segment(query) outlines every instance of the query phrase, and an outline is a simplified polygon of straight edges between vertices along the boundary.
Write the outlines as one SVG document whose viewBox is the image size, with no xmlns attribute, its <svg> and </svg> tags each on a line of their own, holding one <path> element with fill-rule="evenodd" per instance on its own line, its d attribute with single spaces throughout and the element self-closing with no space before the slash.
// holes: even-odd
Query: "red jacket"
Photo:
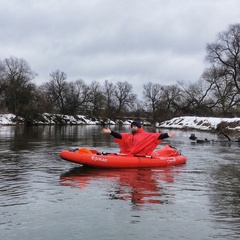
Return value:
<svg viewBox="0 0 240 240">
<path fill-rule="evenodd" d="M 115 142 L 119 144 L 120 146 L 120 153 L 134 155 L 134 154 L 147 156 L 145 155 L 151 155 L 153 151 L 153 150 L 163 141 L 158 139 L 160 135 L 160 133 L 155 133 L 145 132 L 141 127 L 135 134 L 129 133 L 121 133 L 122 139 L 115 138 Z"/>
</svg>

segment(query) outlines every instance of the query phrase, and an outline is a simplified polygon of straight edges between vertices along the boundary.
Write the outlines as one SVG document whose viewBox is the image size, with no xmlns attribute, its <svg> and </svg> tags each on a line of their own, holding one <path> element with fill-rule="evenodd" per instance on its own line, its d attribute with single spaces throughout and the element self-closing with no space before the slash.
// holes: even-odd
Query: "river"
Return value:
<svg viewBox="0 0 240 240">
<path fill-rule="evenodd" d="M 149 239 L 177 240 L 240 239 L 240 145 L 236 143 L 229 144 L 222 140 L 221 136 L 204 132 L 176 130 L 174 138 L 164 140 L 161 145 L 170 144 L 180 150 L 188 159 L 186 165 L 154 169 L 133 169 L 113 170 L 85 169 L 79 165 L 62 160 L 59 156 L 60 150 L 81 147 L 95 148 L 100 151 L 118 152 L 118 147 L 114 142 L 112 137 L 101 133 L 101 126 L 43 126 L 27 128 L 20 126 L 0 126 L 0 240 L 80 240 L 111 240 L 137 240 Z M 214 139 L 214 142 L 199 144 L 190 142 L 189 137 L 192 132 L 201 138 Z M 116 130 L 127 131 L 128 126 L 121 129 L 117 127 L 111 127 Z"/>
</svg>

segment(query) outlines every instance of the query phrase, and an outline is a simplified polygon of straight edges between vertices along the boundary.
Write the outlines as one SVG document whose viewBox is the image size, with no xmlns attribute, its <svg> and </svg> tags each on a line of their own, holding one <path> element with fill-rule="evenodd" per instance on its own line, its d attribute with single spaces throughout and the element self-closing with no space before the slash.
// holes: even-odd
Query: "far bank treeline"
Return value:
<svg viewBox="0 0 240 240">
<path fill-rule="evenodd" d="M 39 86 L 34 84 L 33 80 L 37 79 L 37 75 L 30 67 L 26 60 L 20 58 L 12 57 L 0 61 L 0 113 L 14 113 L 17 117 L 21 116 L 29 123 L 34 119 L 38 119 L 39 114 L 47 112 L 69 115 L 76 115 L 81 114 L 86 116 L 115 119 L 134 118 L 144 118 L 153 123 L 158 122 L 175 117 L 187 115 L 225 117 L 240 116 L 240 24 L 229 25 L 227 30 L 218 34 L 215 42 L 206 45 L 206 60 L 209 65 L 197 80 L 189 82 L 180 81 L 173 85 L 165 85 L 149 82 L 142 85 L 142 97 L 140 100 L 132 87 L 128 81 L 114 83 L 108 80 L 100 84 L 97 80 L 87 84 L 81 79 L 70 82 L 67 78 L 67 74 L 59 69 L 50 73 L 49 80 Z M 164 78 L 158 80 L 164 83 Z"/>
</svg>

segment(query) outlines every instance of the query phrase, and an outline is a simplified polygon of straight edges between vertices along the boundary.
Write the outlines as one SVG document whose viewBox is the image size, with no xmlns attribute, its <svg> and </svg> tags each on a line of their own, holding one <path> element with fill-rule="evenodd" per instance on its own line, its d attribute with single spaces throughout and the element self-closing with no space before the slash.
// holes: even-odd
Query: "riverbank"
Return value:
<svg viewBox="0 0 240 240">
<path fill-rule="evenodd" d="M 240 131 L 240 118 L 224 118 L 208 117 L 186 116 L 183 117 L 179 117 L 156 124 L 157 129 L 158 128 L 186 129 L 193 129 L 207 131 L 219 131 L 223 130 L 236 131 Z M 34 120 L 33 123 L 35 125 L 67 125 L 65 124 L 74 125 L 92 125 L 107 124 L 111 125 L 120 124 L 127 125 L 131 124 L 132 120 L 120 121 L 115 121 L 108 119 L 104 122 L 99 119 L 90 118 L 83 115 L 70 116 L 66 115 L 45 113 L 40 116 L 38 120 Z M 15 125 L 24 124 L 24 118 L 18 118 L 17 120 L 15 114 L 0 114 L 0 125 Z M 147 122 L 142 125 L 150 125 Z"/>
<path fill-rule="evenodd" d="M 224 129 L 224 130 L 235 131 L 240 131 L 240 118 L 225 118 L 207 117 L 187 116 L 183 117 L 179 117 L 159 123 L 156 127 L 164 128 L 183 129 L 193 129 L 207 131 L 220 131 Z"/>
</svg>

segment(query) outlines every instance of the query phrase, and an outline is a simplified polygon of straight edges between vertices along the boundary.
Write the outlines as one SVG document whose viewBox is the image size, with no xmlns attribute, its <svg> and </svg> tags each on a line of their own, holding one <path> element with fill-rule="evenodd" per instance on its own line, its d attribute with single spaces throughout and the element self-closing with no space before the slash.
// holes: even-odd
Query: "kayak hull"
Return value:
<svg viewBox="0 0 240 240">
<path fill-rule="evenodd" d="M 90 154 L 80 153 L 77 151 L 64 150 L 60 153 L 60 157 L 65 160 L 71 162 L 83 165 L 84 166 L 100 168 L 148 168 L 161 167 L 172 166 L 186 163 L 187 159 L 184 155 L 179 154 L 174 156 L 157 156 L 153 157 L 149 156 L 134 156 L 122 155 L 110 153 L 109 154 L 95 153 Z"/>
</svg>

